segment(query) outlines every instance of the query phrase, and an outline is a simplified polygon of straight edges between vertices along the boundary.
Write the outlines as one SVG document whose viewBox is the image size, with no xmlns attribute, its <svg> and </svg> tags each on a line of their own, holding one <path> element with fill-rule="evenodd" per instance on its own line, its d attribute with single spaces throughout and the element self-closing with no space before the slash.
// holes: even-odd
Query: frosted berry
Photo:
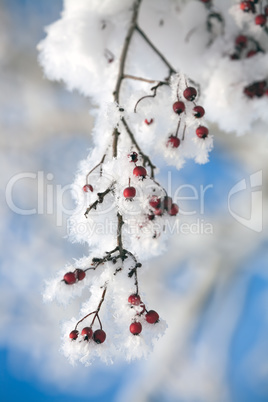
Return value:
<svg viewBox="0 0 268 402">
<path fill-rule="evenodd" d="M 160 208 L 158 208 L 154 210 L 154 215 L 157 216 L 162 216 L 163 214 L 163 210 Z"/>
<path fill-rule="evenodd" d="M 136 166 L 133 171 L 133 175 L 137 177 L 142 177 L 142 178 L 146 177 L 147 173 L 146 169 L 142 166 Z"/>
<path fill-rule="evenodd" d="M 93 192 L 93 186 L 89 184 L 87 184 L 83 186 L 83 191 L 85 192 L 89 192 L 89 191 Z"/>
<path fill-rule="evenodd" d="M 81 269 L 76 269 L 74 273 L 76 276 L 76 277 L 79 281 L 84 279 L 86 275 L 85 271 Z"/>
<path fill-rule="evenodd" d="M 131 294 L 128 298 L 128 302 L 133 305 L 137 306 L 140 305 L 141 300 L 139 295 L 135 294 Z"/>
<path fill-rule="evenodd" d="M 201 106 L 195 106 L 193 109 L 193 113 L 196 118 L 200 118 L 204 116 L 205 112 L 204 108 Z"/>
<path fill-rule="evenodd" d="M 158 197 L 154 195 L 155 196 L 152 196 L 149 202 L 149 205 L 153 208 L 159 208 L 161 204 L 161 199 Z"/>
<path fill-rule="evenodd" d="M 81 331 L 81 335 L 84 336 L 84 339 L 87 340 L 91 339 L 93 334 L 92 328 L 90 327 L 86 327 Z"/>
<path fill-rule="evenodd" d="M 70 285 L 75 283 L 76 281 L 76 277 L 74 272 L 68 272 L 64 275 L 63 279 L 66 284 Z"/>
<path fill-rule="evenodd" d="M 207 137 L 209 132 L 208 128 L 203 126 L 199 126 L 196 130 L 196 134 L 199 138 L 203 138 L 203 139 Z"/>
<path fill-rule="evenodd" d="M 146 321 L 151 324 L 155 324 L 159 320 L 159 316 L 157 312 L 153 310 L 150 310 L 145 316 Z"/>
<path fill-rule="evenodd" d="M 178 214 L 179 210 L 178 205 L 174 203 L 173 203 L 169 212 L 168 212 L 170 216 L 176 216 Z"/>
<path fill-rule="evenodd" d="M 240 36 L 236 37 L 235 43 L 238 48 L 245 48 L 247 44 L 248 39 L 247 38 L 247 37 L 243 35 L 238 35 Z"/>
<path fill-rule="evenodd" d="M 257 51 L 253 50 L 251 50 L 247 53 L 246 57 L 248 58 L 252 57 L 257 54 Z"/>
<path fill-rule="evenodd" d="M 240 4 L 240 9 L 245 12 L 255 12 L 255 7 L 253 2 L 249 1 L 242 1 Z"/>
<path fill-rule="evenodd" d="M 69 337 L 70 339 L 75 340 L 78 338 L 79 332 L 76 330 L 74 330 L 70 332 Z"/>
<path fill-rule="evenodd" d="M 152 124 L 154 120 L 151 118 L 150 120 L 146 119 L 145 118 L 145 122 L 147 125 L 151 125 Z"/>
<path fill-rule="evenodd" d="M 185 111 L 185 104 L 183 102 L 179 101 L 178 101 L 173 104 L 173 108 L 174 112 L 178 114 L 179 115 Z"/>
<path fill-rule="evenodd" d="M 133 322 L 130 326 L 129 328 L 131 333 L 134 335 L 136 335 L 140 334 L 142 330 L 142 326 L 140 322 Z"/>
<path fill-rule="evenodd" d="M 132 162 L 136 163 L 138 160 L 138 154 L 135 152 L 133 152 L 129 154 L 128 157 L 130 161 L 131 162 Z"/>
<path fill-rule="evenodd" d="M 106 338 L 106 333 L 101 329 L 94 331 L 93 336 L 93 340 L 97 343 L 99 344 L 104 342 Z"/>
<path fill-rule="evenodd" d="M 135 197 L 136 193 L 136 189 L 133 187 L 128 187 L 126 188 L 125 188 L 123 192 L 123 196 L 127 199 L 133 199 L 131 198 Z"/>
<path fill-rule="evenodd" d="M 167 142 L 167 146 L 171 146 L 173 148 L 178 148 L 180 144 L 180 139 L 175 136 L 173 136 L 171 135 L 168 140 Z"/>
<path fill-rule="evenodd" d="M 195 88 L 193 87 L 188 87 L 184 90 L 183 94 L 186 100 L 187 99 L 189 101 L 194 101 L 195 97 L 196 99 L 197 93 L 197 92 Z"/>
<path fill-rule="evenodd" d="M 255 24 L 260 26 L 264 26 L 266 23 L 267 19 L 266 15 L 262 14 L 260 14 L 256 16 L 255 19 Z"/>
</svg>

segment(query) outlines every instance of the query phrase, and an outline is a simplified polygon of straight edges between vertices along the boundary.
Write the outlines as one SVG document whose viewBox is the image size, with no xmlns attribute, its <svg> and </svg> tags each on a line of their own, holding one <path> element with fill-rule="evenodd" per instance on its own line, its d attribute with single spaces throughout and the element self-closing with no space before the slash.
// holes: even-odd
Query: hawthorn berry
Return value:
<svg viewBox="0 0 268 402">
<path fill-rule="evenodd" d="M 255 19 L 255 24 L 260 26 L 262 27 L 266 24 L 267 18 L 265 14 L 260 14 L 256 16 Z"/>
<path fill-rule="evenodd" d="M 196 130 L 196 134 L 199 138 L 203 138 L 203 139 L 207 137 L 209 132 L 208 128 L 203 126 L 199 126 Z"/>
<path fill-rule="evenodd" d="M 156 208 L 154 211 L 154 215 L 157 216 L 162 216 L 163 214 L 163 210 L 160 208 Z"/>
<path fill-rule="evenodd" d="M 159 208 L 161 204 L 161 199 L 155 195 L 153 195 L 150 200 L 149 203 L 149 205 L 153 208 Z"/>
<path fill-rule="evenodd" d="M 204 116 L 205 112 L 204 108 L 201 106 L 196 106 L 193 108 L 193 112 L 195 113 L 193 113 L 196 118 L 200 118 Z"/>
<path fill-rule="evenodd" d="M 167 142 L 167 146 L 169 146 L 173 148 L 178 148 L 180 144 L 180 139 L 178 137 L 171 135 L 168 140 Z"/>
<path fill-rule="evenodd" d="M 125 188 L 123 192 L 123 196 L 127 199 L 131 199 L 135 197 L 136 193 L 136 189 L 133 187 L 129 187 Z"/>
<path fill-rule="evenodd" d="M 83 186 L 83 191 L 85 192 L 89 192 L 89 191 L 93 192 L 93 186 L 89 184 L 87 184 Z"/>
<path fill-rule="evenodd" d="M 246 57 L 248 58 L 252 57 L 257 54 L 257 51 L 253 50 L 251 50 L 247 53 Z"/>
<path fill-rule="evenodd" d="M 159 316 L 157 312 L 153 310 L 149 310 L 145 316 L 146 321 L 151 324 L 155 324 L 159 320 Z"/>
<path fill-rule="evenodd" d="M 97 343 L 99 344 L 104 342 L 106 338 L 106 333 L 101 329 L 94 331 L 93 336 L 93 340 Z"/>
<path fill-rule="evenodd" d="M 255 12 L 255 6 L 253 2 L 249 1 L 242 1 L 240 4 L 240 9 L 245 12 Z"/>
<path fill-rule="evenodd" d="M 128 157 L 130 161 L 131 162 L 132 162 L 136 163 L 138 160 L 138 154 L 135 152 L 133 152 L 129 154 Z"/>
<path fill-rule="evenodd" d="M 243 35 L 240 35 L 236 37 L 235 43 L 238 48 L 245 48 L 247 44 L 248 39 L 247 38 L 247 37 Z"/>
<path fill-rule="evenodd" d="M 137 177 L 140 177 L 145 178 L 147 174 L 147 173 L 146 169 L 142 166 L 136 166 L 133 171 L 133 175 Z"/>
<path fill-rule="evenodd" d="M 81 331 L 81 335 L 84 336 L 84 339 L 87 340 L 91 339 L 93 334 L 92 328 L 90 327 L 86 327 Z"/>
<path fill-rule="evenodd" d="M 86 275 L 85 271 L 81 269 L 77 269 L 74 271 L 74 275 L 75 274 L 77 279 L 80 281 L 84 279 Z"/>
<path fill-rule="evenodd" d="M 142 326 L 140 322 L 139 322 L 136 321 L 132 323 L 129 328 L 131 333 L 134 335 L 136 335 L 140 334 L 142 330 Z"/>
<path fill-rule="evenodd" d="M 136 306 L 140 305 L 141 300 L 139 295 L 137 294 L 131 294 L 128 298 L 128 302 L 131 304 Z"/>
<path fill-rule="evenodd" d="M 148 125 L 152 124 L 154 120 L 151 118 L 150 120 L 146 119 L 145 118 L 145 123 Z"/>
<path fill-rule="evenodd" d="M 189 101 L 194 101 L 197 95 L 197 92 L 195 88 L 193 87 L 188 87 L 184 90 L 183 94 L 186 100 L 187 99 Z"/>
<path fill-rule="evenodd" d="M 69 337 L 70 339 L 75 340 L 78 338 L 79 332 L 80 331 L 74 330 L 70 332 Z"/>
<path fill-rule="evenodd" d="M 76 281 L 76 276 L 74 272 L 68 272 L 64 275 L 63 279 L 66 284 L 70 285 L 75 283 Z"/>
<path fill-rule="evenodd" d="M 168 211 L 169 215 L 172 216 L 176 216 L 178 214 L 179 210 L 179 208 L 177 204 L 173 203 L 171 207 L 170 211 Z"/>
<path fill-rule="evenodd" d="M 178 114 L 179 115 L 185 111 L 185 104 L 183 102 L 179 101 L 178 101 L 173 104 L 173 108 L 174 112 Z"/>
</svg>

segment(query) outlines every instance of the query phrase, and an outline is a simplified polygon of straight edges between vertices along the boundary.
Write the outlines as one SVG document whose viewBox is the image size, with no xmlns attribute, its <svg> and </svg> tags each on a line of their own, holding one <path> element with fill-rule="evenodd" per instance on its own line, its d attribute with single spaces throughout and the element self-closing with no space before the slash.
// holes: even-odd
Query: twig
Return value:
<svg viewBox="0 0 268 402">
<path fill-rule="evenodd" d="M 101 160 L 94 168 L 90 170 L 88 174 L 86 176 L 86 184 L 88 184 L 88 176 L 98 167 L 103 164 L 104 160 L 105 160 L 106 154 L 104 154 Z"/>
<path fill-rule="evenodd" d="M 136 80 L 145 82 L 149 83 L 153 83 L 160 82 L 163 84 L 161 85 L 169 85 L 168 81 L 155 80 L 151 80 L 146 78 L 139 77 L 127 74 L 126 73 L 123 77 L 123 79 L 127 78 L 128 79 Z"/>
<path fill-rule="evenodd" d="M 149 98 L 153 98 L 155 97 L 157 93 L 157 89 L 161 86 L 164 85 L 162 81 L 160 82 L 155 86 L 150 89 L 155 92 L 151 95 L 146 95 L 140 98 L 135 105 L 134 110 L 135 114 L 136 112 L 137 107 L 141 100 L 142 101 L 144 99 Z"/>
<path fill-rule="evenodd" d="M 130 138 L 132 142 L 135 146 L 142 157 L 144 166 L 147 165 L 149 166 L 151 170 L 151 174 L 150 176 L 153 180 L 154 178 L 154 171 L 156 167 L 151 161 L 149 157 L 143 153 L 134 136 L 134 135 L 130 129 L 124 117 L 122 119 L 122 123 L 123 123 Z"/>
<path fill-rule="evenodd" d="M 107 194 L 113 190 L 114 181 L 104 192 L 98 193 L 97 192 L 98 199 L 87 208 L 85 213 L 84 214 L 87 219 L 87 217 L 88 213 L 92 210 L 90 209 L 96 209 L 98 204 L 102 203 L 104 198 Z"/>
<path fill-rule="evenodd" d="M 147 43 L 154 51 L 160 58 L 169 69 L 169 71 L 170 75 L 176 73 L 176 71 L 167 60 L 164 56 L 155 46 L 147 36 L 141 29 L 138 25 L 136 25 L 136 29 L 143 38 Z"/>
</svg>

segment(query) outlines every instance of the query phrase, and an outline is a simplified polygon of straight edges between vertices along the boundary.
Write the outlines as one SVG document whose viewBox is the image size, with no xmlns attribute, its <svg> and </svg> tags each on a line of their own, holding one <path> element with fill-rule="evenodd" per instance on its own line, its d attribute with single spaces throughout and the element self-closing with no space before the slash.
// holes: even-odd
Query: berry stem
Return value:
<svg viewBox="0 0 268 402">
<path fill-rule="evenodd" d="M 181 119 L 179 119 L 176 131 L 175 136 L 178 137 L 178 134 L 181 122 Z"/>
<path fill-rule="evenodd" d="M 107 154 L 104 154 L 100 162 L 92 169 L 87 173 L 86 178 L 86 184 L 88 184 L 88 178 L 91 173 L 98 167 L 102 165 L 105 159 L 106 155 Z M 102 174 L 102 170 L 101 168 L 100 175 L 101 176 Z"/>
</svg>

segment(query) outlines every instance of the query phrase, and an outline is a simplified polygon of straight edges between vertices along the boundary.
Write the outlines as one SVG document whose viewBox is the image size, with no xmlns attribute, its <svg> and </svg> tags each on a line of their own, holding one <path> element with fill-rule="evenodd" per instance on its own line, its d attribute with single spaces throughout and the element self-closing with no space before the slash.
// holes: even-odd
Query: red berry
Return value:
<svg viewBox="0 0 268 402">
<path fill-rule="evenodd" d="M 154 120 L 151 118 L 150 120 L 146 119 L 145 118 L 145 123 L 148 125 L 152 124 Z"/>
<path fill-rule="evenodd" d="M 104 342 L 106 338 L 106 333 L 101 329 L 94 331 L 93 336 L 94 341 L 99 344 Z"/>
<path fill-rule="evenodd" d="M 81 335 L 84 336 L 84 339 L 87 340 L 91 339 L 93 334 L 92 328 L 90 327 L 86 327 L 81 331 Z"/>
<path fill-rule="evenodd" d="M 76 330 L 74 330 L 70 332 L 69 337 L 70 339 L 74 340 L 78 338 L 79 332 Z"/>
<path fill-rule="evenodd" d="M 157 216 L 162 216 L 163 214 L 163 210 L 160 208 L 158 208 L 154 210 L 154 215 Z"/>
<path fill-rule="evenodd" d="M 65 274 L 63 278 L 64 282 L 69 285 L 74 284 L 76 281 L 76 277 L 74 272 L 69 272 Z"/>
<path fill-rule="evenodd" d="M 265 90 L 265 95 L 268 96 L 268 89 Z"/>
<path fill-rule="evenodd" d="M 196 106 L 193 108 L 193 112 L 195 113 L 193 113 L 196 118 L 200 118 L 204 116 L 205 112 L 204 108 L 201 106 Z"/>
<path fill-rule="evenodd" d="M 142 330 L 142 326 L 140 322 L 133 322 L 130 326 L 129 328 L 131 333 L 134 335 L 136 335 L 140 334 Z"/>
<path fill-rule="evenodd" d="M 140 305 L 140 306 L 142 310 L 139 312 L 139 315 L 142 315 L 146 310 L 145 305 L 142 301 Z"/>
<path fill-rule="evenodd" d="M 174 203 L 173 203 L 169 212 L 168 212 L 170 216 L 176 216 L 178 214 L 179 210 L 178 205 Z"/>
<path fill-rule="evenodd" d="M 188 87 L 184 90 L 183 94 L 186 100 L 187 99 L 189 101 L 193 101 L 196 97 L 197 96 L 197 92 L 195 88 L 193 87 Z"/>
<path fill-rule="evenodd" d="M 251 50 L 247 53 L 246 57 L 248 58 L 252 57 L 257 54 L 257 51 L 253 50 Z"/>
<path fill-rule="evenodd" d="M 240 4 L 240 9 L 245 12 L 253 12 L 254 14 L 255 10 L 255 7 L 253 2 L 249 1 L 242 1 Z"/>
<path fill-rule="evenodd" d="M 161 199 L 155 195 L 153 195 L 150 200 L 149 203 L 150 206 L 154 208 L 159 208 L 161 204 Z"/>
<path fill-rule="evenodd" d="M 158 313 L 153 310 L 150 310 L 145 316 L 146 321 L 151 324 L 155 324 L 159 319 L 159 317 Z"/>
<path fill-rule="evenodd" d="M 139 295 L 135 294 L 133 294 L 128 297 L 128 302 L 133 305 L 138 306 L 136 305 L 140 305 L 141 300 Z"/>
<path fill-rule="evenodd" d="M 81 269 L 76 269 L 74 272 L 74 273 L 76 276 L 76 277 L 79 281 L 84 279 L 86 275 L 85 271 Z"/>
<path fill-rule="evenodd" d="M 123 193 L 124 197 L 128 199 L 133 199 L 131 198 L 135 197 L 136 193 L 136 189 L 133 187 L 128 187 L 124 189 Z"/>
<path fill-rule="evenodd" d="M 136 152 L 132 152 L 132 153 L 128 155 L 128 159 L 129 157 L 130 162 L 132 162 L 136 163 L 138 159 L 138 154 Z"/>
<path fill-rule="evenodd" d="M 93 192 L 93 186 L 89 184 L 87 184 L 83 186 L 83 191 L 85 192 L 89 192 L 89 191 Z"/>
<path fill-rule="evenodd" d="M 133 175 L 137 177 L 141 177 L 144 178 L 147 174 L 147 173 L 146 169 L 142 166 L 136 166 L 133 171 Z"/>
<path fill-rule="evenodd" d="M 168 140 L 167 142 L 167 146 L 169 146 L 173 148 L 178 148 L 180 144 L 180 139 L 175 136 L 171 135 Z"/>
<path fill-rule="evenodd" d="M 150 221 L 155 219 L 155 215 L 152 213 L 153 214 L 148 214 L 147 216 Z"/>
<path fill-rule="evenodd" d="M 199 138 L 203 138 L 203 139 L 207 137 L 209 132 L 210 131 L 206 128 L 208 127 L 200 126 L 196 129 L 196 134 Z"/>
<path fill-rule="evenodd" d="M 266 23 L 267 18 L 266 15 L 262 14 L 260 14 L 256 16 L 255 19 L 255 24 L 257 25 L 264 26 Z"/>
<path fill-rule="evenodd" d="M 247 43 L 248 40 L 246 36 L 242 35 L 240 35 L 236 38 L 235 42 L 236 46 L 240 48 L 242 48 L 246 47 Z"/>
<path fill-rule="evenodd" d="M 179 114 L 179 115 L 185 111 L 185 104 L 183 102 L 179 101 L 175 102 L 173 105 L 173 109 L 175 113 Z"/>
</svg>

